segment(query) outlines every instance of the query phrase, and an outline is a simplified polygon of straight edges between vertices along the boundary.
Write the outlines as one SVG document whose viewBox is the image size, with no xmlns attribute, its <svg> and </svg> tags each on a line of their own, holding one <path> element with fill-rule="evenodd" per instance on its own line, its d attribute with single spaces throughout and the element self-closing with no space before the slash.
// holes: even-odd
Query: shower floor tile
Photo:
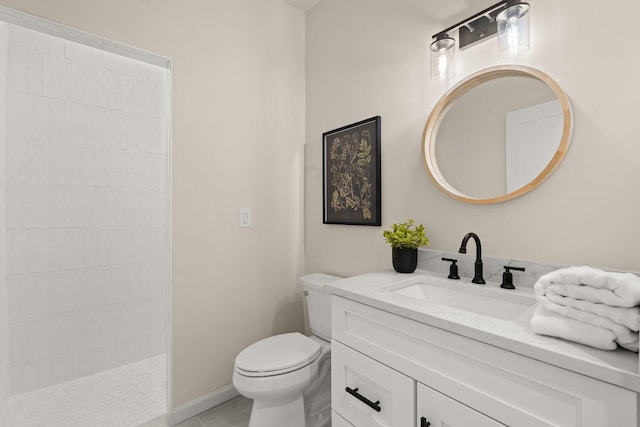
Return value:
<svg viewBox="0 0 640 427">
<path fill-rule="evenodd" d="M 110 427 L 134 427 L 166 414 L 166 356 L 162 355 L 76 380 L 11 397 L 0 419 L 0 425 L 4 427 Z"/>
</svg>

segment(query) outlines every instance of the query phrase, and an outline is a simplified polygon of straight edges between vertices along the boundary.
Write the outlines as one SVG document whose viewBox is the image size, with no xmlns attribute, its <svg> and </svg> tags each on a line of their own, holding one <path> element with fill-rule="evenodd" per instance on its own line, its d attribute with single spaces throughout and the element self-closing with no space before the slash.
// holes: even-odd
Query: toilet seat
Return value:
<svg viewBox="0 0 640 427">
<path fill-rule="evenodd" d="M 235 363 L 235 368 L 238 374 L 250 377 L 260 377 L 280 375 L 300 369 L 310 364 L 318 358 L 321 352 L 321 347 L 319 343 L 299 333 L 289 333 L 266 338 L 251 345 L 238 354 Z"/>
</svg>

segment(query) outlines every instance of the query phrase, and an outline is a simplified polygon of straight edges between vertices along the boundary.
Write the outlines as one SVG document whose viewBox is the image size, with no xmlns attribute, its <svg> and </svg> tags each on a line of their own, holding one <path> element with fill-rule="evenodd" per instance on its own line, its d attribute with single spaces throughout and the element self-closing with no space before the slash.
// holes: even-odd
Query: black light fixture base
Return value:
<svg viewBox="0 0 640 427">
<path fill-rule="evenodd" d="M 494 17 L 491 16 L 492 20 L 486 16 L 481 16 L 475 20 L 458 28 L 458 41 L 460 50 L 470 47 L 487 39 L 492 36 L 496 35 L 497 31 L 497 24 Z"/>
</svg>

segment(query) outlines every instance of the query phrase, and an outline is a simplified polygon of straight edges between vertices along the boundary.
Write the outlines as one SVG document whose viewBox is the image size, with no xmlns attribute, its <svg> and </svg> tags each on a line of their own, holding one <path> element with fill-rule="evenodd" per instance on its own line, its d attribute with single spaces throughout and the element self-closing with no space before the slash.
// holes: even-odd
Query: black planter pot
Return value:
<svg viewBox="0 0 640 427">
<path fill-rule="evenodd" d="M 417 266 L 418 252 L 417 248 L 411 249 L 396 248 L 392 248 L 392 260 L 393 266 L 396 271 L 400 273 L 410 273 L 414 272 Z"/>
</svg>

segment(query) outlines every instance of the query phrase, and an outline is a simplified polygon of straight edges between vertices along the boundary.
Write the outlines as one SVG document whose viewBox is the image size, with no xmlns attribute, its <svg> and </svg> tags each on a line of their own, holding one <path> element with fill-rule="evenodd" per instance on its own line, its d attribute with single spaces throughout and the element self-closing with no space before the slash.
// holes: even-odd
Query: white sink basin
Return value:
<svg viewBox="0 0 640 427">
<path fill-rule="evenodd" d="M 525 290 L 504 290 L 494 285 L 481 285 L 465 283 L 431 276 L 419 276 L 384 288 L 386 290 L 396 294 L 427 302 L 431 304 L 438 304 L 502 320 L 512 320 L 527 310 L 536 303 L 533 293 Z"/>
</svg>

